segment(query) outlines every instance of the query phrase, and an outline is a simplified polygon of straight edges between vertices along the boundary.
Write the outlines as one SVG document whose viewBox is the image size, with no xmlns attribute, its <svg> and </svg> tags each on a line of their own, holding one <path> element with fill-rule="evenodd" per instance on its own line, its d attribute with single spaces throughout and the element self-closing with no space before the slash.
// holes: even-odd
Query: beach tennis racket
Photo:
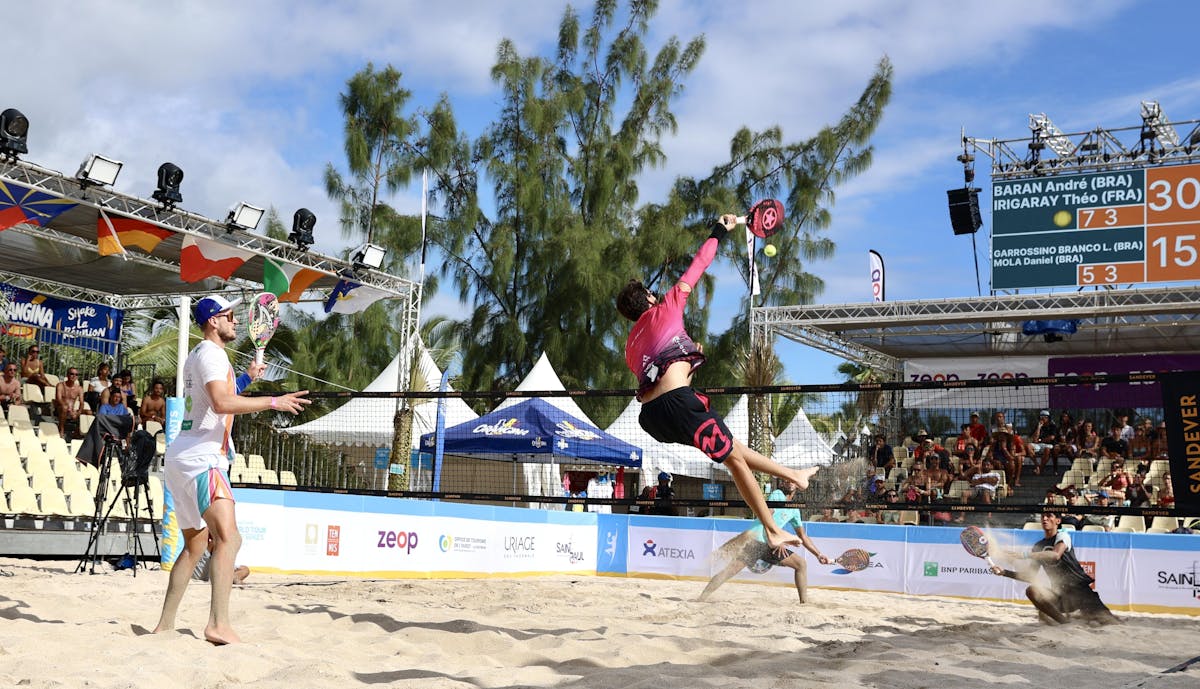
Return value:
<svg viewBox="0 0 1200 689">
<path fill-rule="evenodd" d="M 989 551 L 989 540 L 986 534 L 978 526 L 969 526 L 960 531 L 960 540 L 965 550 L 973 556 L 984 559 L 993 567 L 997 566 L 990 556 Z"/>
<path fill-rule="evenodd" d="M 859 549 L 849 549 L 834 559 L 834 562 L 840 565 L 849 572 L 855 572 L 863 570 L 870 566 L 871 559 L 871 554 L 865 550 Z"/>
<path fill-rule="evenodd" d="M 736 217 L 736 223 L 746 225 L 752 234 L 760 238 L 767 238 L 773 235 L 781 229 L 784 219 L 784 208 L 781 202 L 775 199 L 763 199 L 754 204 L 749 210 L 745 216 Z"/>
<path fill-rule="evenodd" d="M 264 350 L 280 323 L 278 301 L 276 295 L 269 293 L 263 293 L 256 296 L 249 304 L 248 331 L 255 348 L 255 360 L 257 364 L 263 364 Z"/>
</svg>

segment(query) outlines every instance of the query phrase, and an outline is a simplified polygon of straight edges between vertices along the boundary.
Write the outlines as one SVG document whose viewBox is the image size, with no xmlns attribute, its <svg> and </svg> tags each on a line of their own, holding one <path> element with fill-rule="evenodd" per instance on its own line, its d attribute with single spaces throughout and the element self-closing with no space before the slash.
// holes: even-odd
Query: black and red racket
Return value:
<svg viewBox="0 0 1200 689">
<path fill-rule="evenodd" d="M 760 238 L 767 238 L 773 235 L 781 229 L 785 218 L 783 204 L 775 199 L 764 199 L 755 203 L 749 210 L 745 216 L 740 216 L 735 219 L 737 223 L 746 225 L 750 232 Z"/>
</svg>

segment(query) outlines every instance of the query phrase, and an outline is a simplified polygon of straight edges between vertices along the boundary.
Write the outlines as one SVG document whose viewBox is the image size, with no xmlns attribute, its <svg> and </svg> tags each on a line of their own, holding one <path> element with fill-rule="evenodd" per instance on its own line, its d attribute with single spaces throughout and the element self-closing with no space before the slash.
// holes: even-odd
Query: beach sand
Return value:
<svg viewBox="0 0 1200 689">
<path fill-rule="evenodd" d="M 73 574 L 75 562 L 2 558 L 0 582 L 0 673 L 5 687 L 101 689 L 398 687 L 495 688 L 508 687 L 669 688 L 736 687 L 767 689 L 783 687 L 1107 687 L 1200 687 L 1200 661 L 1181 672 L 1160 673 L 1199 654 L 1200 619 L 1184 616 L 1119 613 L 1126 624 L 1108 627 L 1038 625 L 1031 606 L 890 594 L 811 589 L 812 604 L 800 606 L 791 587 L 728 583 L 707 603 L 693 602 L 704 582 L 594 577 L 555 577 L 459 580 L 364 580 L 257 574 L 233 592 L 233 620 L 245 644 L 217 648 L 201 640 L 208 607 L 208 584 L 191 583 L 174 633 L 148 635 L 157 619 L 167 575 L 159 570 Z"/>
</svg>

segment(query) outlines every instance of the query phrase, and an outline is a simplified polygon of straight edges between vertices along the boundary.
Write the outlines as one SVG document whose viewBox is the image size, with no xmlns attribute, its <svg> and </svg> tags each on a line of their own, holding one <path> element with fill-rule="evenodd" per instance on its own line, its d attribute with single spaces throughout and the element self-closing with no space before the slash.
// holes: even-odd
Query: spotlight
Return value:
<svg viewBox="0 0 1200 689">
<path fill-rule="evenodd" d="M 28 120 L 21 112 L 13 108 L 9 108 L 0 113 L 0 155 L 15 161 L 18 155 L 28 152 L 27 146 Z"/>
<path fill-rule="evenodd" d="M 226 220 L 227 231 L 231 232 L 236 229 L 241 229 L 245 231 L 252 231 L 256 228 L 265 212 L 265 210 L 240 201 L 230 212 Z"/>
<path fill-rule="evenodd" d="M 362 268 L 379 269 L 382 265 L 385 254 L 385 250 L 381 247 L 377 245 L 369 243 L 365 243 L 352 254 L 352 260 L 356 268 Z"/>
<path fill-rule="evenodd" d="M 293 222 L 293 229 L 289 237 L 289 241 L 293 242 L 299 251 L 306 251 L 314 242 L 312 231 L 316 222 L 316 216 L 308 208 L 300 208 L 295 212 Z"/>
<path fill-rule="evenodd" d="M 184 175 L 182 169 L 170 162 L 165 162 L 158 167 L 157 178 L 157 189 L 152 193 L 152 198 L 162 203 L 164 208 L 169 209 L 178 203 L 182 202 L 182 196 L 179 189 Z"/>
<path fill-rule="evenodd" d="M 114 184 L 123 166 L 122 162 L 93 153 L 82 162 L 78 171 L 76 177 L 82 187 L 110 185 Z"/>
</svg>

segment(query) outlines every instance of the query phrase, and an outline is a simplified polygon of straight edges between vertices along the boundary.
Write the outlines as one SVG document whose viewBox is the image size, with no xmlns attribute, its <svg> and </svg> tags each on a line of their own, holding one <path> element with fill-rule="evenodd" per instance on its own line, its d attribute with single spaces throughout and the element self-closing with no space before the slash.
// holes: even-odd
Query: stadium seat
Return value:
<svg viewBox="0 0 1200 689">
<path fill-rule="evenodd" d="M 79 419 L 79 430 L 80 434 L 86 434 L 94 421 L 95 417 L 92 415 L 82 415 Z"/>
<path fill-rule="evenodd" d="M 1103 532 L 1105 531 L 1104 527 L 1099 525 L 1093 524 L 1087 524 L 1082 527 L 1081 531 L 1096 531 Z"/>
<path fill-rule="evenodd" d="M 262 455 L 256 454 L 246 455 L 247 464 L 246 464 L 249 469 L 261 472 L 267 469 L 265 465 L 265 460 Z"/>
<path fill-rule="evenodd" d="M 1022 527 L 1023 530 L 1031 530 L 1042 531 L 1042 527 L 1040 522 L 1031 522 L 1025 522 Z"/>
<path fill-rule="evenodd" d="M 1124 526 L 1118 525 L 1111 530 L 1111 532 L 1116 533 L 1136 533 L 1135 528 L 1128 526 Z"/>
<path fill-rule="evenodd" d="M 72 460 L 72 464 L 61 463 L 55 467 L 55 475 L 61 480 L 61 487 L 64 493 L 69 495 L 76 490 L 88 491 L 88 485 L 84 476 Z"/>
<path fill-rule="evenodd" d="M 264 469 L 259 472 L 259 483 L 270 485 L 279 485 L 279 478 L 274 470 Z"/>
<path fill-rule="evenodd" d="M 233 470 L 242 470 L 248 467 L 245 455 L 240 453 L 236 453 L 230 468 L 231 474 Z"/>
<path fill-rule="evenodd" d="M 145 431 L 151 435 L 154 436 L 163 431 L 162 424 L 152 420 L 145 422 L 144 427 Z"/>
<path fill-rule="evenodd" d="M 297 480 L 293 472 L 284 470 L 279 472 L 279 479 L 280 485 L 287 486 L 298 486 Z"/>
<path fill-rule="evenodd" d="M 9 514 L 12 512 L 9 508 L 6 496 L 3 490 L 0 490 L 0 514 Z"/>
<path fill-rule="evenodd" d="M 49 388 L 55 389 L 57 385 L 61 380 L 57 375 L 49 373 L 44 373 L 43 375 L 49 384 Z"/>
<path fill-rule="evenodd" d="M 56 437 L 60 437 L 59 430 L 56 422 L 44 420 L 37 425 L 37 431 L 40 441 L 45 443 L 48 438 Z"/>
<path fill-rule="evenodd" d="M 51 489 L 60 490 L 58 478 L 50 471 L 39 468 L 29 473 L 31 487 L 36 494 L 41 494 Z"/>
<path fill-rule="evenodd" d="M 1167 534 L 1171 533 L 1171 530 L 1153 526 L 1146 529 L 1146 533 L 1148 534 L 1152 533 L 1157 534 Z"/>
<path fill-rule="evenodd" d="M 1117 524 L 1118 527 L 1129 527 L 1135 532 L 1145 532 L 1145 522 L 1143 517 L 1139 515 L 1121 515 Z"/>
<path fill-rule="evenodd" d="M 51 459 L 52 464 L 61 461 L 69 460 L 73 461 L 73 457 L 65 440 L 59 436 L 55 435 L 48 438 L 43 438 L 45 454 Z"/>
<path fill-rule="evenodd" d="M 10 405 L 8 415 L 8 422 L 10 427 L 15 427 L 22 423 L 26 426 L 31 426 L 31 418 L 29 414 L 28 407 L 23 405 Z"/>
<path fill-rule="evenodd" d="M 915 510 L 905 510 L 900 512 L 899 523 L 902 525 L 920 525 L 920 514 Z"/>
<path fill-rule="evenodd" d="M 29 383 L 24 383 L 22 387 L 22 391 L 21 395 L 26 404 L 36 404 L 41 405 L 47 403 L 41 386 Z"/>
<path fill-rule="evenodd" d="M 36 495 L 32 489 L 27 485 L 23 485 L 18 483 L 11 487 L 6 486 L 9 513 L 16 514 L 24 514 L 35 515 L 40 514 L 40 508 L 38 504 Z"/>
<path fill-rule="evenodd" d="M 946 494 L 947 498 L 957 500 L 961 498 L 965 491 L 969 490 L 970 486 L 969 482 L 960 480 L 957 480 L 952 482 Z"/>
<path fill-rule="evenodd" d="M 40 499 L 40 514 L 65 517 L 71 516 L 64 493 L 56 486 L 52 486 L 44 490 L 37 491 Z"/>
<path fill-rule="evenodd" d="M 94 516 L 95 508 L 95 499 L 91 492 L 84 487 L 66 493 L 70 515 L 80 517 Z"/>
<path fill-rule="evenodd" d="M 1150 527 L 1147 529 L 1148 533 L 1150 529 L 1162 529 L 1168 532 L 1174 531 L 1175 529 L 1179 528 L 1179 520 L 1177 517 L 1161 516 L 1157 516 L 1153 518 Z"/>
<path fill-rule="evenodd" d="M 83 463 L 79 463 L 77 467 L 79 471 L 84 478 L 89 490 L 94 496 L 97 491 L 99 478 L 99 472 L 97 468 L 89 464 Z"/>
</svg>

